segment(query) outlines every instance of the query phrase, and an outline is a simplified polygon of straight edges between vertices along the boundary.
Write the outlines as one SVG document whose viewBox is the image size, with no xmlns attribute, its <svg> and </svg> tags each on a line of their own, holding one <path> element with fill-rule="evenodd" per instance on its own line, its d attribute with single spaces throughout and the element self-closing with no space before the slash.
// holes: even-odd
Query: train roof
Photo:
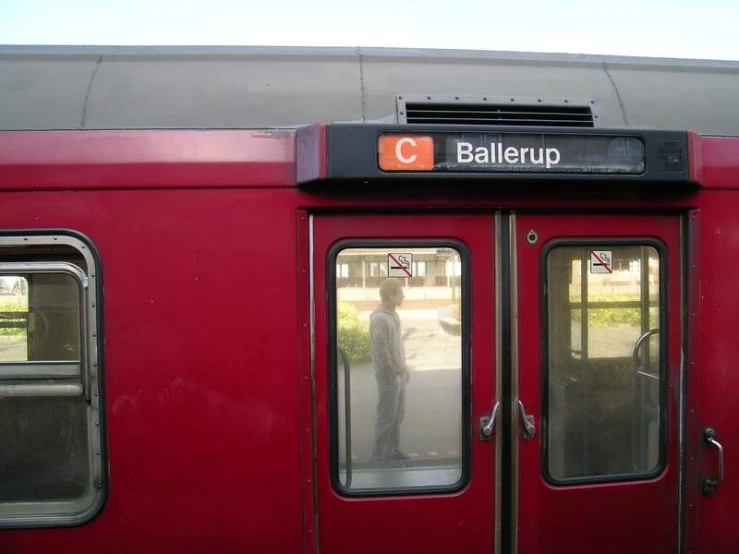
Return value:
<svg viewBox="0 0 739 554">
<path fill-rule="evenodd" d="M 606 128 L 689 129 L 709 135 L 739 135 L 739 112 L 736 108 L 739 89 L 739 62 L 559 54 L 367 48 L 282 47 L 117 47 L 87 46 L 0 46 L 0 130 L 121 129 L 206 129 L 295 127 L 316 122 L 404 122 L 405 102 L 488 104 L 494 112 L 497 103 L 511 102 L 515 105 L 591 105 L 595 125 Z"/>
</svg>

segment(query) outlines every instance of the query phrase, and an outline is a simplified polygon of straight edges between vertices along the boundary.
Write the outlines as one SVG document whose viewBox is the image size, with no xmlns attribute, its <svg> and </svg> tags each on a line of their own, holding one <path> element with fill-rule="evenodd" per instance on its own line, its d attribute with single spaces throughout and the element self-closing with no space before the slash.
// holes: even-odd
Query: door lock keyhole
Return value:
<svg viewBox="0 0 739 554">
<path fill-rule="evenodd" d="M 533 246 L 538 241 L 538 237 L 537 233 L 533 230 L 531 230 L 527 233 L 526 238 L 528 243 Z"/>
</svg>

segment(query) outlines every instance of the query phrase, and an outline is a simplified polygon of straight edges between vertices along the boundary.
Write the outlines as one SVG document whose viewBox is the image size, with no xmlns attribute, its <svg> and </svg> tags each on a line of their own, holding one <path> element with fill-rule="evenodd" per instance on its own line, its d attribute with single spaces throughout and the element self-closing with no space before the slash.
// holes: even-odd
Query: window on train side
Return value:
<svg viewBox="0 0 739 554">
<path fill-rule="evenodd" d="M 547 422 L 546 453 L 548 478 L 561 482 L 622 479 L 654 475 L 659 469 L 663 459 L 664 351 L 664 340 L 660 333 L 664 321 L 662 258 L 656 245 L 638 244 L 604 244 L 592 246 L 570 245 L 555 246 L 546 252 L 546 367 L 548 387 L 545 392 Z"/>
<path fill-rule="evenodd" d="M 98 349 L 98 282 L 96 264 L 89 245 L 76 237 L 63 235 L 31 235 L 19 237 L 0 237 L 0 528 L 81 524 L 93 517 L 102 506 L 104 493 L 104 473 Z"/>
<path fill-rule="evenodd" d="M 463 345 L 467 343 L 466 267 L 462 248 L 436 244 L 386 247 L 368 246 L 345 248 L 335 254 L 333 333 L 336 341 L 332 378 L 334 385 L 332 428 L 333 481 L 336 487 L 346 494 L 385 493 L 431 490 L 454 490 L 464 485 L 466 436 L 463 431 L 464 395 L 468 388 L 469 363 Z M 348 274 L 340 270 L 348 266 Z"/>
</svg>

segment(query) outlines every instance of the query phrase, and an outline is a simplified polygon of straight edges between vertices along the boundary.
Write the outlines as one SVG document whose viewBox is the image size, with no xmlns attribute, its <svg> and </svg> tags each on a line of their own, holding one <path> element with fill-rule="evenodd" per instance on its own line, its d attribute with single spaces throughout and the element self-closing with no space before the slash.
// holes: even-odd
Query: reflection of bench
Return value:
<svg viewBox="0 0 739 554">
<path fill-rule="evenodd" d="M 452 319 L 446 318 L 440 318 L 439 322 L 442 328 L 447 334 L 455 336 L 459 336 L 461 333 L 461 322 Z"/>
<path fill-rule="evenodd" d="M 461 322 L 455 318 L 453 316 L 452 308 L 437 308 L 437 317 L 440 325 L 444 332 L 453 336 L 459 336 L 461 333 Z"/>
<path fill-rule="evenodd" d="M 28 326 L 28 312 L 0 312 L 0 329 L 26 329 Z"/>
</svg>

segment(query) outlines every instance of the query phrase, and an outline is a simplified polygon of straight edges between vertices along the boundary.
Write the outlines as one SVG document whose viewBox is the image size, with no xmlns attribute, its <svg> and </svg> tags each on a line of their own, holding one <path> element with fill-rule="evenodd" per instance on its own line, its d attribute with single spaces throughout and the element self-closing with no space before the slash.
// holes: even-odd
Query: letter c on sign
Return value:
<svg viewBox="0 0 739 554">
<path fill-rule="evenodd" d="M 401 162 L 405 164 L 413 164 L 417 159 L 417 154 L 412 154 L 408 157 L 404 156 L 403 151 L 403 146 L 407 144 L 412 147 L 416 147 L 417 145 L 416 141 L 411 138 L 405 137 L 397 141 L 395 149 L 395 154 L 397 159 Z"/>
<path fill-rule="evenodd" d="M 378 164 L 380 169 L 384 171 L 432 171 L 434 167 L 434 145 L 432 137 L 419 135 L 401 136 L 390 134 L 378 137 Z"/>
</svg>

